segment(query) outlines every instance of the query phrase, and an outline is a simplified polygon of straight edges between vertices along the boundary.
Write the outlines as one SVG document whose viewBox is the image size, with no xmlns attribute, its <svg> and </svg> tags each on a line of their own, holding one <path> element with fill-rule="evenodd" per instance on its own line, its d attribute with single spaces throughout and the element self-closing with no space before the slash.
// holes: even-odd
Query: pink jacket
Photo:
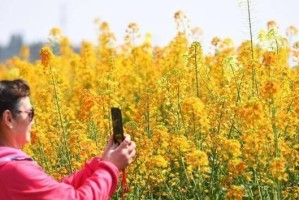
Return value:
<svg viewBox="0 0 299 200">
<path fill-rule="evenodd" d="M 85 164 L 83 169 L 74 173 L 69 178 L 64 178 L 61 182 L 57 182 L 53 177 L 47 175 L 37 163 L 30 158 L 30 157 L 20 150 L 8 147 L 0 147 L 0 199 L 3 200 L 36 200 L 34 199 L 43 200 L 87 200 L 91 199 L 96 200 L 108 199 L 115 191 L 118 181 L 119 172 L 116 166 L 111 163 L 94 158 L 91 162 Z"/>
</svg>

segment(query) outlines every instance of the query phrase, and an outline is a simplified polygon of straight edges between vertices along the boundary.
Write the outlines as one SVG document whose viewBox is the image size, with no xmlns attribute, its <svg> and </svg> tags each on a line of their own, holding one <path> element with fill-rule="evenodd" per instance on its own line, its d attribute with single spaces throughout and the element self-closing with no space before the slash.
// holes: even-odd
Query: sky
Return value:
<svg viewBox="0 0 299 200">
<path fill-rule="evenodd" d="M 165 45 L 171 41 L 177 32 L 174 17 L 174 13 L 180 10 L 188 17 L 191 27 L 199 27 L 204 31 L 201 39 L 203 43 L 209 43 L 214 36 L 222 38 L 231 38 L 237 43 L 248 38 L 248 33 L 246 11 L 239 3 L 246 0 L 50 0 L 0 0 L 0 45 L 7 45 L 11 34 L 22 34 L 26 43 L 42 41 L 48 41 L 50 28 L 58 27 L 62 30 L 62 34 L 68 37 L 73 44 L 80 44 L 83 40 L 88 41 L 95 42 L 97 38 L 97 27 L 94 22 L 95 19 L 108 22 L 111 30 L 115 35 L 119 43 L 123 42 L 124 36 L 128 25 L 133 22 L 139 26 L 141 35 L 151 32 L 153 45 Z M 256 33 L 261 29 L 266 27 L 266 23 L 271 20 L 275 20 L 278 23 L 280 31 L 284 33 L 288 26 L 293 25 L 299 28 L 299 0 L 253 0 L 253 28 Z"/>
</svg>

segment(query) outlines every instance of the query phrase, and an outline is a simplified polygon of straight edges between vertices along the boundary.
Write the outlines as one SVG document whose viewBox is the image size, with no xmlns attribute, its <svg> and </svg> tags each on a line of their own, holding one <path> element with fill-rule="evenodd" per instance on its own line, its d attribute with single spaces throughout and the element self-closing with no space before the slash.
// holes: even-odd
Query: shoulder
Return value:
<svg viewBox="0 0 299 200">
<path fill-rule="evenodd" d="M 47 176 L 45 172 L 42 169 L 35 161 L 22 160 L 20 161 L 9 161 L 0 167 L 0 177 L 3 183 L 14 184 L 16 183 L 21 184 L 26 184 L 30 183 L 31 180 L 43 179 Z"/>
<path fill-rule="evenodd" d="M 66 196 L 67 192 L 70 188 L 57 182 L 52 176 L 47 175 L 37 163 L 33 161 L 11 161 L 0 166 L 0 199 L 31 199 L 29 200 L 38 199 L 64 199 L 62 198 L 56 198 L 58 194 L 62 197 Z"/>
</svg>

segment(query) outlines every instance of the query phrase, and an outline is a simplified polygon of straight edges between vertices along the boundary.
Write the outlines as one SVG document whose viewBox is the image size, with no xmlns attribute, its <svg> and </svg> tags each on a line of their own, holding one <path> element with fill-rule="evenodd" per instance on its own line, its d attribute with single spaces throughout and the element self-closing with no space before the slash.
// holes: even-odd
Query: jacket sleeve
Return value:
<svg viewBox="0 0 299 200">
<path fill-rule="evenodd" d="M 85 181 L 88 178 L 98 169 L 99 165 L 99 160 L 101 160 L 97 157 L 95 157 L 89 162 L 85 164 L 84 168 L 72 174 L 68 177 L 62 179 L 61 182 L 71 185 L 76 189 L 80 187 Z"/>
<path fill-rule="evenodd" d="M 99 162 L 96 170 L 89 176 L 82 175 L 85 171 L 81 171 L 80 180 L 81 182 L 76 183 L 77 188 L 69 184 L 58 182 L 43 172 L 39 165 L 31 161 L 16 161 L 14 166 L 12 162 L 6 165 L 12 165 L 4 170 L 1 168 L 0 175 L 0 199 L 22 199 L 26 200 L 45 199 L 75 200 L 91 199 L 96 200 L 106 200 L 113 194 L 117 187 L 119 171 L 116 166 L 111 163 L 104 161 Z M 74 183 L 76 175 L 68 179 L 69 183 Z"/>
</svg>

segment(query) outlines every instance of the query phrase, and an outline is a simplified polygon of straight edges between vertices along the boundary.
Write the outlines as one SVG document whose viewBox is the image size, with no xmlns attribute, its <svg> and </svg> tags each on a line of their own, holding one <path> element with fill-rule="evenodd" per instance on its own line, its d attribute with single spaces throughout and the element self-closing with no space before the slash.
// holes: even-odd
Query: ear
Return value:
<svg viewBox="0 0 299 200">
<path fill-rule="evenodd" d="M 5 110 L 2 115 L 4 124 L 5 125 L 10 129 L 14 128 L 13 127 L 13 116 L 11 111 L 9 110 Z"/>
</svg>

